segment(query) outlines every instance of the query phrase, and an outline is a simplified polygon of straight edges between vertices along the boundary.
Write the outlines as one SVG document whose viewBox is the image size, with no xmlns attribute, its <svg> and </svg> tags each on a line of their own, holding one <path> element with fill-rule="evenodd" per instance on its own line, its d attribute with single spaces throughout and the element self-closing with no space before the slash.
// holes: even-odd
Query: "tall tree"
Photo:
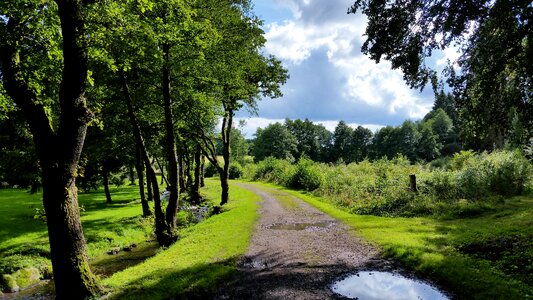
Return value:
<svg viewBox="0 0 533 300">
<path fill-rule="evenodd" d="M 88 9 L 83 1 L 58 0 L 54 3 L 50 1 L 35 2 L 1 1 L 0 6 L 0 56 L 1 78 L 4 89 L 22 111 L 29 125 L 41 167 L 43 182 L 43 203 L 46 214 L 57 299 L 82 299 L 96 296 L 101 290 L 89 267 L 86 245 L 80 220 L 77 195 L 76 178 L 77 168 L 86 135 L 87 123 L 92 118 L 86 103 L 85 95 L 88 73 L 88 51 L 85 20 Z M 55 104 L 51 97 L 57 97 L 59 104 L 56 109 L 59 113 L 56 120 L 46 111 L 45 104 Z M 45 85 L 50 78 L 60 80 L 59 89 L 47 90 Z M 58 65 L 61 73 L 46 78 L 47 72 L 54 73 Z M 61 50 L 55 47 L 61 44 Z"/>
<path fill-rule="evenodd" d="M 223 149 L 223 156 L 224 163 L 221 167 L 216 156 L 208 155 L 207 157 L 219 172 L 222 191 L 221 196 L 221 206 L 228 202 L 229 194 L 229 186 L 228 181 L 231 151 L 230 150 L 231 135 L 234 113 L 246 105 L 253 110 L 260 96 L 274 98 L 282 96 L 280 87 L 288 78 L 287 71 L 282 67 L 281 62 L 272 56 L 264 57 L 261 50 L 266 41 L 261 28 L 262 21 L 252 14 L 250 1 L 242 0 L 227 0 L 223 1 L 214 1 L 213 5 L 218 9 L 206 10 L 208 16 L 215 25 L 222 40 L 206 54 L 215 59 L 209 61 L 210 69 L 218 87 L 214 92 L 215 97 L 219 100 L 223 108 L 221 134 Z M 203 141 L 202 145 L 207 146 L 213 143 Z"/>
</svg>

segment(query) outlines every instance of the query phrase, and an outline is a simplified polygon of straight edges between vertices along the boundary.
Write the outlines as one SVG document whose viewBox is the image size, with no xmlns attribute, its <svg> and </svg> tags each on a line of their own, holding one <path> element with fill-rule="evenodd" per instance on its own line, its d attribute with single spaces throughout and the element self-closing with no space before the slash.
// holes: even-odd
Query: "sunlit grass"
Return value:
<svg viewBox="0 0 533 300">
<path fill-rule="evenodd" d="M 257 203 L 261 198 L 248 190 L 231 185 L 230 201 L 222 214 L 216 215 L 197 225 L 188 228 L 180 233 L 181 237 L 175 244 L 143 263 L 115 274 L 103 282 L 111 291 L 111 299 L 161 299 L 193 297 L 197 298 L 211 293 L 218 285 L 234 273 L 237 259 L 245 253 L 257 218 Z M 218 200 L 220 193 L 219 183 L 215 180 L 206 180 L 207 187 L 204 192 L 208 198 Z"/>
</svg>

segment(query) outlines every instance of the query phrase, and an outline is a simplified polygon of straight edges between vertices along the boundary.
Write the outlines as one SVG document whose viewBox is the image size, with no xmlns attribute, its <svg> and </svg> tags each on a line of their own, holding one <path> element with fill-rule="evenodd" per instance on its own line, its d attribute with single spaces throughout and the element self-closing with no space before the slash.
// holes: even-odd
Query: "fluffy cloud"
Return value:
<svg viewBox="0 0 533 300">
<path fill-rule="evenodd" d="M 289 71 L 291 78 L 283 88 L 284 95 L 282 99 L 262 101 L 259 105 L 259 114 L 265 119 L 308 118 L 314 121 L 341 120 L 354 124 L 373 124 L 396 125 L 407 119 L 417 119 L 423 117 L 431 108 L 433 100 L 432 92 L 426 89 L 423 94 L 409 88 L 404 82 L 400 71 L 390 69 L 390 64 L 384 61 L 377 64 L 361 53 L 360 49 L 364 39 L 363 35 L 366 25 L 366 19 L 360 15 L 349 15 L 345 12 L 354 0 L 271 0 L 271 5 L 284 8 L 292 13 L 292 18 L 281 21 L 266 21 L 265 27 L 267 42 L 265 51 L 280 58 Z M 453 53 L 445 53 L 449 57 Z"/>
</svg>

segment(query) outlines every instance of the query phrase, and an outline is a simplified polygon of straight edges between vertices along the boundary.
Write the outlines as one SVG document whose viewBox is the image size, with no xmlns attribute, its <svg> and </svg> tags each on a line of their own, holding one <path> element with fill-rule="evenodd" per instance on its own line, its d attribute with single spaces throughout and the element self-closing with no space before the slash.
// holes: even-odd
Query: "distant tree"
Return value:
<svg viewBox="0 0 533 300">
<path fill-rule="evenodd" d="M 360 162 L 369 157 L 370 151 L 373 135 L 372 131 L 368 129 L 361 126 L 354 129 L 351 139 L 351 148 L 350 152 L 351 156 L 350 162 Z"/>
<path fill-rule="evenodd" d="M 414 122 L 408 120 L 404 121 L 399 129 L 399 136 L 397 141 L 398 145 L 398 152 L 394 156 L 397 154 L 401 154 L 405 155 L 408 159 L 412 161 L 416 161 L 417 157 L 416 148 L 420 138 L 417 126 Z"/>
<path fill-rule="evenodd" d="M 352 139 L 353 129 L 347 125 L 342 119 L 337 125 L 333 133 L 333 143 L 331 155 L 332 155 L 332 161 L 337 161 L 341 160 L 345 162 L 350 162 L 350 154 L 352 143 Z"/>
<path fill-rule="evenodd" d="M 287 128 L 295 137 L 297 141 L 297 151 L 295 156 L 296 160 L 303 156 L 305 156 L 314 161 L 322 161 L 327 155 L 328 148 L 331 141 L 331 134 L 323 125 L 315 124 L 307 119 L 303 120 L 298 119 L 294 120 L 287 119 L 284 124 Z"/>
<path fill-rule="evenodd" d="M 293 160 L 295 152 L 297 151 L 297 140 L 286 127 L 279 123 L 278 123 L 268 125 L 265 129 L 258 128 L 255 135 L 256 137 L 253 143 L 252 150 L 252 154 L 254 157 L 254 161 L 258 162 L 268 157 L 274 157 L 280 159 L 284 159 Z"/>
<path fill-rule="evenodd" d="M 440 153 L 440 149 L 442 148 L 442 144 L 438 143 L 438 137 L 433 131 L 431 126 L 427 123 L 421 124 L 419 129 L 420 135 L 416 149 L 417 154 L 418 158 L 426 161 L 430 161 L 438 157 Z"/>
</svg>

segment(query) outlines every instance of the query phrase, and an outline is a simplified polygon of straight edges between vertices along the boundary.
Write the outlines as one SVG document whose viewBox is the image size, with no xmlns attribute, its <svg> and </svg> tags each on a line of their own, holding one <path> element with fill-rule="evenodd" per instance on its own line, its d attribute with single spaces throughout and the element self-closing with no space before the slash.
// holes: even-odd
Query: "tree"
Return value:
<svg viewBox="0 0 533 300">
<path fill-rule="evenodd" d="M 292 121 L 294 120 L 287 119 L 284 124 L 290 132 L 294 135 L 297 141 L 297 146 L 296 159 L 305 156 L 314 161 L 324 161 L 326 158 L 328 149 L 332 136 L 330 132 L 322 125 L 317 125 L 307 119 L 303 121 L 299 119 Z"/>
<path fill-rule="evenodd" d="M 224 163 L 222 167 L 214 154 L 216 149 L 207 150 L 210 145 L 214 147 L 214 143 L 207 141 L 208 136 L 203 135 L 202 144 L 206 153 L 212 153 L 206 157 L 219 172 L 222 191 L 221 196 L 221 206 L 228 202 L 229 194 L 229 186 L 228 182 L 231 151 L 230 145 L 234 114 L 245 105 L 254 110 L 257 101 L 262 97 L 277 98 L 283 96 L 279 88 L 288 78 L 287 72 L 282 66 L 280 61 L 272 56 L 265 57 L 261 50 L 266 41 L 261 28 L 262 21 L 250 12 L 250 1 L 234 0 L 214 1 L 213 6 L 218 8 L 206 10 L 208 17 L 216 27 L 217 31 L 221 38 L 219 42 L 207 52 L 208 56 L 215 59 L 208 62 L 212 77 L 216 82 L 216 88 L 213 92 L 215 98 L 219 100 L 223 108 L 221 134 L 223 149 L 223 156 Z"/>
<path fill-rule="evenodd" d="M 370 152 L 370 148 L 372 141 L 373 134 L 370 130 L 361 126 L 354 129 L 351 139 L 351 157 L 350 161 L 355 162 L 361 162 L 369 156 Z"/>
<path fill-rule="evenodd" d="M 278 123 L 268 125 L 265 129 L 258 128 L 255 135 L 256 137 L 253 143 L 252 150 L 252 154 L 254 157 L 254 161 L 258 162 L 268 157 L 272 157 L 280 159 L 294 160 L 294 155 L 297 150 L 297 143 L 296 139 L 284 125 Z"/>
<path fill-rule="evenodd" d="M 413 87 L 422 88 L 430 81 L 436 91 L 438 82 L 436 73 L 424 63 L 425 58 L 429 57 L 435 49 L 442 49 L 455 44 L 462 52 L 462 56 L 457 62 L 461 69 L 458 75 L 451 65 L 444 74 L 454 90 L 455 103 L 458 108 L 462 134 L 472 147 L 480 148 L 502 147 L 509 134 L 512 123 L 511 111 L 514 107 L 519 113 L 518 119 L 531 135 L 533 123 L 532 79 L 533 75 L 532 53 L 533 49 L 531 23 L 533 8 L 528 0 L 445 1 L 413 0 L 403 1 L 357 0 L 348 11 L 352 13 L 360 11 L 368 17 L 368 25 L 365 33 L 366 39 L 361 50 L 377 62 L 384 58 L 392 62 L 392 69 L 402 69 L 405 80 Z"/>
<path fill-rule="evenodd" d="M 430 161 L 434 159 L 439 156 L 442 145 L 437 141 L 438 136 L 433 132 L 431 125 L 427 123 L 421 124 L 419 129 L 420 135 L 416 149 L 416 153 L 418 157 L 426 161 Z"/>
<path fill-rule="evenodd" d="M 350 162 L 351 140 L 353 132 L 353 129 L 347 125 L 342 119 L 337 125 L 334 131 L 333 136 L 332 161 L 336 161 L 341 160 L 345 162 Z"/>
<path fill-rule="evenodd" d="M 88 55 L 86 27 L 84 21 L 89 8 L 84 2 L 57 0 L 55 4 L 50 1 L 35 3 L 4 1 L 0 2 L 0 62 L 2 83 L 6 92 L 23 113 L 29 125 L 41 167 L 43 183 L 43 203 L 46 214 L 57 299 L 83 299 L 97 295 L 101 290 L 89 267 L 86 244 L 81 225 L 77 197 L 76 178 L 77 168 L 86 135 L 87 124 L 92 117 L 86 103 L 85 95 L 88 73 Z M 47 113 L 45 106 L 53 106 L 58 113 L 57 118 Z M 55 106 L 57 98 L 60 105 Z M 55 45 L 62 45 L 61 50 Z"/>
</svg>

